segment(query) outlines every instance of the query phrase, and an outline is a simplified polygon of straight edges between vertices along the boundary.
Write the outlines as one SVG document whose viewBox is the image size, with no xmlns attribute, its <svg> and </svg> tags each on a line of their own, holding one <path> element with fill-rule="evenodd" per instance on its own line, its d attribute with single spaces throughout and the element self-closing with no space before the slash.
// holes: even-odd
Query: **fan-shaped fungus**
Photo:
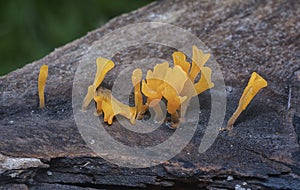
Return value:
<svg viewBox="0 0 300 190">
<path fill-rule="evenodd" d="M 181 52 L 174 52 L 172 55 L 174 64 L 176 67 L 176 65 L 180 66 L 185 73 L 188 73 L 190 68 L 190 63 L 186 61 L 186 56 Z"/>
<path fill-rule="evenodd" d="M 104 79 L 108 71 L 109 72 L 113 67 L 114 69 L 114 63 L 110 60 L 103 58 L 99 57 L 101 58 L 97 58 L 96 62 L 97 66 L 97 70 L 95 78 L 93 84 L 88 87 L 88 91 L 83 101 L 83 105 L 82 108 L 84 111 L 93 99 L 96 94 L 96 90 L 100 85 Z"/>
<path fill-rule="evenodd" d="M 233 128 L 233 124 L 234 124 L 236 120 L 242 112 L 244 110 L 245 110 L 248 105 L 257 93 L 263 88 L 267 86 L 267 81 L 255 72 L 253 72 L 247 86 L 246 87 L 239 101 L 239 103 L 238 107 L 232 116 L 229 120 L 227 125 L 227 129 L 230 130 Z"/>
<path fill-rule="evenodd" d="M 101 84 L 105 77 L 108 72 L 115 66 L 113 61 L 100 57 L 96 59 L 97 68 L 97 72 L 95 77 L 93 85 L 97 88 L 98 88 L 100 84 Z"/>
<path fill-rule="evenodd" d="M 215 84 L 211 82 L 211 69 L 208 67 L 204 67 L 204 64 L 209 60 L 210 56 L 210 54 L 204 54 L 202 50 L 198 49 L 195 45 L 193 48 L 192 66 L 190 69 L 190 65 L 186 60 L 186 59 L 185 55 L 181 52 L 177 52 L 173 53 L 173 59 L 174 65 L 179 65 L 185 73 L 189 76 L 190 80 L 194 83 L 194 81 L 201 70 L 201 75 L 200 80 L 196 83 L 194 85 L 195 91 L 196 89 L 197 94 L 194 94 L 194 96 L 199 94 L 203 92 L 208 89 L 212 88 Z"/>
<path fill-rule="evenodd" d="M 169 63 L 167 62 L 163 62 L 165 63 L 158 64 L 153 68 L 153 72 L 150 70 L 148 70 L 146 77 L 146 82 L 144 79 L 142 82 L 142 91 L 145 96 L 147 96 L 147 104 L 150 104 L 152 100 L 159 99 L 163 98 L 162 97 L 162 92 L 164 88 L 164 78 L 166 74 L 169 67 Z"/>
<path fill-rule="evenodd" d="M 210 56 L 210 54 L 204 54 L 203 51 L 199 50 L 196 46 L 193 46 L 193 50 L 192 65 L 189 75 L 190 80 L 191 80 L 193 83 L 195 79 L 200 71 L 203 67 L 205 63 L 209 60 Z"/>
<path fill-rule="evenodd" d="M 183 88 L 186 81 L 187 81 L 188 77 L 185 72 L 184 72 L 180 66 L 176 66 L 172 68 L 168 68 L 166 75 L 164 79 L 164 85 L 163 96 L 168 102 L 167 107 L 168 113 L 173 114 L 174 114 L 181 104 L 187 97 L 182 97 L 179 95 L 181 92 Z"/>
<path fill-rule="evenodd" d="M 39 101 L 40 99 L 39 104 L 40 108 L 44 108 L 45 107 L 45 103 L 44 92 L 46 82 L 48 75 L 48 67 L 47 65 L 43 65 L 40 69 L 38 80 L 38 87 Z"/>
</svg>

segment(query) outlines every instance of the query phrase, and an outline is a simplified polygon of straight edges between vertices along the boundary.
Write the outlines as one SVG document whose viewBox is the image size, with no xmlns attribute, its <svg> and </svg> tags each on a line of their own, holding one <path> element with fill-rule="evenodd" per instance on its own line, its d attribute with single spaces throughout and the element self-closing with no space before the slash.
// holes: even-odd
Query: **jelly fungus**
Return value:
<svg viewBox="0 0 300 190">
<path fill-rule="evenodd" d="M 43 65 L 40 69 L 38 80 L 38 86 L 39 102 L 39 106 L 40 108 L 44 108 L 45 106 L 45 101 L 44 94 L 45 86 L 48 75 L 48 67 L 47 65 Z"/>
<path fill-rule="evenodd" d="M 236 110 L 232 116 L 229 120 L 227 125 L 227 129 L 230 130 L 233 128 L 233 124 L 234 124 L 236 120 L 242 112 L 244 110 L 245 110 L 248 105 L 258 92 L 263 88 L 267 86 L 267 81 L 255 72 L 253 72 L 247 86 L 246 87 L 239 101 L 239 104 Z"/>
</svg>

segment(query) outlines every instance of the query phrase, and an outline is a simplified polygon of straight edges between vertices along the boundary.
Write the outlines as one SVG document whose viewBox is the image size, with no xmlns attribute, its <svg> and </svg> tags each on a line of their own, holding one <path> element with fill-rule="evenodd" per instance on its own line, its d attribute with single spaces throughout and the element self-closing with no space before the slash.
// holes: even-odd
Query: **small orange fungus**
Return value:
<svg viewBox="0 0 300 190">
<path fill-rule="evenodd" d="M 132 124 L 135 124 L 135 117 L 136 113 L 135 108 L 129 107 L 129 106 L 122 103 L 116 99 L 111 95 L 111 91 L 102 89 L 97 91 L 97 95 L 94 98 L 95 101 L 97 105 L 97 113 L 99 114 L 104 113 L 104 122 L 108 122 L 108 124 L 112 124 L 114 116 L 119 114 L 129 119 Z"/>
<path fill-rule="evenodd" d="M 239 103 L 238 107 L 228 122 L 227 127 L 229 130 L 233 128 L 233 124 L 234 124 L 236 120 L 242 112 L 244 110 L 245 110 L 248 105 L 258 92 L 263 88 L 267 86 L 267 81 L 255 72 L 253 72 L 247 86 L 246 87 L 239 101 Z"/>
<path fill-rule="evenodd" d="M 144 114 L 147 108 L 147 106 L 143 104 L 143 97 L 141 91 L 141 85 L 140 83 L 142 79 L 142 70 L 140 69 L 135 69 L 132 74 L 132 84 L 134 87 L 135 106 L 135 107 L 137 115 L 137 118 L 140 119 L 142 115 L 143 114 Z"/>
<path fill-rule="evenodd" d="M 39 104 L 40 108 L 44 108 L 45 107 L 45 103 L 44 92 L 46 82 L 48 75 L 48 67 L 47 65 L 43 65 L 40 69 L 38 80 L 38 88 L 39 100 Z"/>
<path fill-rule="evenodd" d="M 96 61 L 97 67 L 97 71 L 94 81 L 93 85 L 97 88 L 99 87 L 99 86 L 103 81 L 107 73 L 113 68 L 114 68 L 114 64 L 113 61 L 103 58 L 99 57 L 99 59 L 98 57 Z"/>
<path fill-rule="evenodd" d="M 194 86 L 197 93 L 198 94 L 199 94 L 213 87 L 214 87 L 214 83 L 211 82 L 211 72 L 212 72 L 210 68 L 208 67 L 203 67 L 201 70 L 201 75 L 200 79 Z"/>
<path fill-rule="evenodd" d="M 168 68 L 166 75 L 164 79 L 165 82 L 164 85 L 163 97 L 168 101 L 167 107 L 168 113 L 173 114 L 174 114 L 181 104 L 187 97 L 182 97 L 179 95 L 181 92 L 183 88 L 186 81 L 187 81 L 188 77 L 185 72 L 184 72 L 180 66 L 176 66 L 172 68 Z"/>
<path fill-rule="evenodd" d="M 181 52 L 174 52 L 172 55 L 174 64 L 175 66 L 177 65 L 181 67 L 185 73 L 188 73 L 190 68 L 190 63 L 186 61 L 186 56 Z"/>
<path fill-rule="evenodd" d="M 201 93 L 213 87 L 214 85 L 211 80 L 211 76 L 212 70 L 208 67 L 204 67 L 204 64 L 209 60 L 210 56 L 210 54 L 206 54 L 195 46 L 193 46 L 193 50 L 192 65 L 190 69 L 190 65 L 186 60 L 186 59 L 185 55 L 181 52 L 177 52 L 173 53 L 173 59 L 174 65 L 179 65 L 182 69 L 188 76 L 193 84 L 198 74 L 201 73 L 201 75 L 200 79 L 196 84 L 195 82 L 194 87 L 197 93 L 196 95 Z"/>
<path fill-rule="evenodd" d="M 198 74 L 203 67 L 205 63 L 209 60 L 210 56 L 210 54 L 204 54 L 202 50 L 200 50 L 195 46 L 193 46 L 193 50 L 192 65 L 189 75 L 190 80 L 191 80 L 193 83 L 196 78 Z"/>
<path fill-rule="evenodd" d="M 167 62 L 163 62 L 165 63 L 157 64 L 158 65 L 154 66 L 153 71 L 149 70 L 148 71 L 146 76 L 146 80 L 143 80 L 142 83 L 142 90 L 143 94 L 147 97 L 147 104 L 150 104 L 152 100 L 159 99 L 163 98 L 162 97 L 162 92 L 164 88 L 164 78 L 166 74 L 169 67 L 169 63 Z"/>
<path fill-rule="evenodd" d="M 110 60 L 103 58 L 97 58 L 96 62 L 97 66 L 97 70 L 95 78 L 93 84 L 88 87 L 88 91 L 83 101 L 83 104 L 82 109 L 85 110 L 93 99 L 96 94 L 96 90 L 100 85 L 103 81 L 107 73 L 113 68 L 114 68 L 114 63 Z"/>
</svg>

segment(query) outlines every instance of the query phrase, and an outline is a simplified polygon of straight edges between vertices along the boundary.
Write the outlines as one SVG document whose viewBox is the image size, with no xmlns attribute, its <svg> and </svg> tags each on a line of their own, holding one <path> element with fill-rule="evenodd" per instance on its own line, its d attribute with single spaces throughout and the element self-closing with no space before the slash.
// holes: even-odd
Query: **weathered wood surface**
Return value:
<svg viewBox="0 0 300 190">
<path fill-rule="evenodd" d="M 295 0 L 251 1 L 202 1 L 162 0 L 130 13 L 115 18 L 102 27 L 77 40 L 57 49 L 46 57 L 0 78 L 0 189 L 115 189 L 125 187 L 134 189 L 144 187 L 152 188 L 167 187 L 178 189 L 206 188 L 211 189 L 232 189 L 239 186 L 254 189 L 300 189 L 300 150 L 299 146 L 300 130 L 300 50 L 300 24 L 299 20 L 300 10 L 300 2 Z M 89 47 L 103 35 L 122 26 L 145 21 L 156 21 L 170 23 L 188 30 L 198 37 L 210 48 L 221 67 L 227 86 L 232 90 L 228 90 L 226 122 L 236 107 L 243 89 L 252 71 L 256 71 L 266 78 L 269 84 L 255 99 L 237 121 L 232 135 L 222 131 L 212 146 L 202 155 L 196 151 L 203 134 L 204 121 L 200 123 L 195 135 L 189 145 L 178 155 L 169 161 L 155 167 L 143 169 L 122 168 L 107 162 L 92 152 L 83 141 L 76 127 L 72 110 L 72 87 L 74 75 L 80 60 L 87 52 Z M 152 46 L 142 46 L 137 50 L 128 48 L 115 57 L 117 66 L 105 80 L 103 85 L 109 88 L 118 72 L 118 66 L 129 64 L 136 56 L 147 58 Z M 43 110 L 38 109 L 37 81 L 39 68 L 43 64 L 49 64 L 49 76 L 46 88 L 46 101 L 47 109 Z M 108 128 L 111 135 L 115 134 L 120 141 L 125 141 L 122 127 L 116 122 Z M 209 107 L 204 105 L 203 116 L 209 115 Z M 170 57 L 172 52 L 164 52 L 160 57 Z M 136 137 L 132 136 L 129 143 L 134 143 Z M 165 134 L 172 130 L 165 128 Z M 290 97 L 290 108 L 288 108 L 289 95 Z M 157 136 L 157 142 L 163 137 Z M 158 47 L 157 51 L 164 51 Z"/>
</svg>

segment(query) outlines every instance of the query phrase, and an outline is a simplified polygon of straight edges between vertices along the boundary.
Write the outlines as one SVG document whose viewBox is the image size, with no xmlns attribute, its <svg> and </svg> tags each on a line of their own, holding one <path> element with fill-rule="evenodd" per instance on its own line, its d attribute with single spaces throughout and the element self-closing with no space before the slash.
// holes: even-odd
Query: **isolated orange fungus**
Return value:
<svg viewBox="0 0 300 190">
<path fill-rule="evenodd" d="M 39 106 L 40 108 L 44 108 L 45 106 L 45 100 L 44 93 L 46 82 L 48 75 L 48 67 L 47 65 L 43 65 L 40 69 L 38 80 L 38 86 L 39 102 Z"/>
<path fill-rule="evenodd" d="M 255 96 L 260 90 L 268 85 L 266 80 L 259 75 L 255 72 L 253 72 L 247 86 L 246 87 L 239 101 L 239 104 L 236 110 L 228 122 L 227 127 L 229 130 L 233 128 L 233 124 L 234 124 L 236 120 L 242 112 L 244 110 L 245 110 L 248 105 Z"/>
</svg>

